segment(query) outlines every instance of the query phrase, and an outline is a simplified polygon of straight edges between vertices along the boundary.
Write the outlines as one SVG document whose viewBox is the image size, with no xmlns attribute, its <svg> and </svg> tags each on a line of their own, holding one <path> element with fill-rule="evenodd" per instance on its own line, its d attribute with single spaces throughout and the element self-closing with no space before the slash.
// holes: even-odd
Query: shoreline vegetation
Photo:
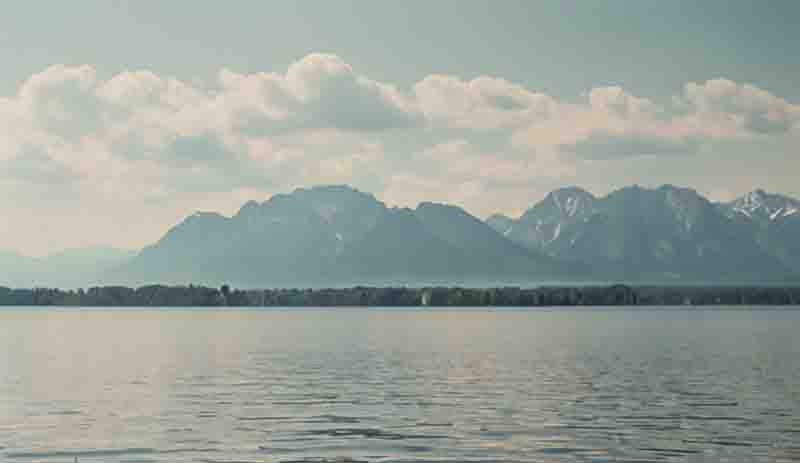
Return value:
<svg viewBox="0 0 800 463">
<path fill-rule="evenodd" d="M 184 286 L 151 285 L 134 288 L 119 286 L 105 286 L 74 290 L 66 290 L 51 288 L 15 289 L 0 286 L 0 306 L 168 307 L 372 307 L 504 307 L 567 306 L 665 306 L 688 305 L 800 305 L 800 286 L 632 286 L 617 284 L 602 286 L 544 286 L 528 288 L 514 287 L 479 288 L 457 287 L 362 287 L 314 289 L 233 289 L 226 285 L 219 288 L 192 285 Z"/>
</svg>

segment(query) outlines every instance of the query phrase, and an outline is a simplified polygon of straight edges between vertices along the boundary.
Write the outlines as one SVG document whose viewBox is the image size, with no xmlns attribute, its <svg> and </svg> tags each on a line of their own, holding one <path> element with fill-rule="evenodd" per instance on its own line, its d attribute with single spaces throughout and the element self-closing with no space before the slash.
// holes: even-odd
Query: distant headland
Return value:
<svg viewBox="0 0 800 463">
<path fill-rule="evenodd" d="M 655 306 L 742 305 L 800 305 L 800 286 L 632 286 L 618 284 L 603 286 L 551 286 L 531 288 L 509 287 L 485 288 L 450 287 L 362 287 L 315 289 L 233 289 L 226 285 L 219 288 L 192 285 L 184 286 L 151 285 L 134 288 L 119 286 L 106 286 L 75 290 L 65 290 L 48 288 L 22 289 L 0 288 L 0 306 L 168 307 L 419 307 L 431 306 L 444 307 L 524 307 L 547 306 Z"/>
</svg>

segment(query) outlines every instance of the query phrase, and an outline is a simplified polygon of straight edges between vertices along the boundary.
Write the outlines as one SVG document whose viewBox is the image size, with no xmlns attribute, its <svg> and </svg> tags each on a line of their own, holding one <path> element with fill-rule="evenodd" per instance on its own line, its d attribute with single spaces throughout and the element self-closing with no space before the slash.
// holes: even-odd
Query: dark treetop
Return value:
<svg viewBox="0 0 800 463">
<path fill-rule="evenodd" d="M 670 286 L 556 286 L 525 289 L 517 287 L 487 288 L 440 287 L 415 288 L 403 287 L 362 287 L 319 289 L 281 289 L 247 290 L 232 289 L 225 285 L 218 289 L 200 286 L 173 286 L 152 285 L 136 288 L 117 286 L 93 287 L 86 290 L 68 291 L 57 289 L 11 289 L 0 286 L 0 306 L 91 306 L 114 307 L 120 306 L 143 307 L 233 306 L 248 307 L 264 307 L 387 306 L 562 306 L 701 305 L 800 305 L 800 287 Z"/>
</svg>

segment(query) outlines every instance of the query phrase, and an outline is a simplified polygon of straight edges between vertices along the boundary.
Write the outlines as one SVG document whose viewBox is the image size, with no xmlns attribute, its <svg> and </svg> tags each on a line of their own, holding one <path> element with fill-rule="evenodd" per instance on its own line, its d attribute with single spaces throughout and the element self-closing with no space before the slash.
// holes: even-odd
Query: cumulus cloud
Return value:
<svg viewBox="0 0 800 463">
<path fill-rule="evenodd" d="M 241 75 L 228 70 L 221 71 L 219 78 L 223 91 L 219 98 L 222 105 L 232 110 L 233 125 L 252 134 L 278 133 L 289 130 L 331 128 L 346 130 L 370 131 L 411 127 L 420 123 L 421 119 L 410 100 L 393 86 L 375 81 L 356 73 L 352 67 L 334 55 L 312 54 L 291 65 L 285 75 L 266 73 L 251 75 Z"/>
<path fill-rule="evenodd" d="M 68 165 L 52 158 L 42 147 L 32 146 L 26 146 L 14 157 L 0 162 L 0 179 L 21 183 L 47 186 L 71 184 L 79 180 L 81 176 Z"/>
<path fill-rule="evenodd" d="M 702 125 L 717 125 L 725 127 L 732 131 L 742 131 L 746 133 L 765 134 L 786 132 L 800 125 L 800 106 L 789 102 L 753 85 L 737 83 L 726 79 L 714 79 L 703 83 L 687 83 L 682 96 L 676 99 L 676 104 L 686 110 L 692 118 Z"/>
<path fill-rule="evenodd" d="M 174 137 L 164 149 L 172 155 L 168 159 L 168 161 L 178 166 L 188 166 L 200 164 L 210 164 L 218 162 L 224 162 L 228 157 L 229 150 L 215 134 L 211 133 L 202 133 L 204 134 L 181 136 Z"/>
<path fill-rule="evenodd" d="M 791 104 L 755 86 L 719 79 L 700 84 L 692 83 L 686 84 L 683 95 L 674 97 L 667 105 L 661 105 L 649 99 L 635 96 L 618 87 L 595 88 L 588 92 L 586 102 L 571 103 L 559 102 L 551 117 L 540 120 L 515 132 L 512 139 L 515 145 L 541 149 L 554 149 L 581 159 L 604 159 L 678 155 L 696 153 L 701 147 L 724 141 L 769 135 L 778 136 L 797 128 L 800 120 L 800 106 Z"/>
<path fill-rule="evenodd" d="M 329 179 L 328 170 L 348 179 L 349 170 L 368 167 L 373 176 L 382 176 L 380 161 L 386 168 L 414 170 L 415 157 L 408 153 L 406 166 L 383 155 L 392 143 L 383 143 L 380 156 L 364 148 L 365 143 L 375 145 L 387 131 L 402 131 L 406 137 L 424 137 L 440 148 L 456 134 L 466 144 L 448 146 L 464 150 L 448 171 L 491 172 L 499 183 L 519 176 L 522 169 L 562 171 L 567 160 L 672 155 L 696 151 L 700 145 L 721 139 L 786 132 L 798 126 L 799 107 L 756 87 L 722 79 L 686 84 L 683 93 L 664 105 L 632 94 L 617 86 L 593 88 L 578 102 L 565 101 L 499 78 L 483 76 L 467 81 L 454 76 L 429 75 L 405 91 L 389 83 L 368 79 L 336 55 L 311 54 L 291 64 L 285 72 L 239 73 L 225 69 L 209 85 L 185 82 L 149 71 L 129 71 L 101 80 L 93 67 L 55 65 L 27 79 L 15 97 L 0 100 L 0 119 L 6 129 L 2 144 L 5 158 L 34 142 L 50 146 L 51 157 L 60 163 L 73 164 L 88 176 L 104 176 L 103 171 L 134 175 L 145 168 L 185 169 L 186 173 L 224 171 L 232 187 L 246 183 L 234 178 L 246 171 L 249 179 L 261 175 L 268 184 L 278 171 L 281 178 L 298 178 L 312 182 L 316 176 L 287 173 L 291 169 Z M 490 134 L 508 141 L 496 149 L 473 154 L 468 148 Z M 322 151 L 312 143 L 297 141 L 329 137 L 327 143 L 342 151 L 315 159 Z M 346 147 L 332 139 L 350 139 Z"/>
<path fill-rule="evenodd" d="M 451 75 L 431 75 L 406 88 L 368 78 L 336 55 L 310 54 L 278 72 L 241 73 L 223 68 L 212 82 L 185 81 L 147 70 L 125 71 L 105 79 L 91 66 L 53 65 L 23 82 L 16 94 L 0 98 L 0 180 L 5 184 L 50 184 L 55 196 L 60 185 L 81 189 L 84 198 L 131 203 L 158 202 L 218 204 L 316 183 L 349 183 L 405 204 L 413 197 L 490 205 L 495 191 L 521 193 L 535 185 L 571 183 L 585 161 L 672 157 L 699 152 L 720 142 L 773 139 L 800 129 L 800 107 L 753 85 L 722 79 L 686 84 L 680 94 L 663 102 L 635 95 L 618 86 L 594 88 L 573 100 L 565 100 L 497 77 L 481 76 L 468 81 Z"/>
<path fill-rule="evenodd" d="M 661 107 L 651 100 L 634 96 L 618 86 L 613 86 L 609 87 L 600 87 L 592 89 L 588 95 L 589 105 L 592 109 L 602 113 L 606 113 L 622 119 L 635 119 L 651 121 L 664 111 Z"/>
<path fill-rule="evenodd" d="M 81 136 L 100 129 L 102 125 L 100 104 L 95 93 L 97 82 L 96 71 L 90 66 L 69 67 L 61 65 L 56 65 L 30 77 L 21 88 L 19 94 L 19 104 L 26 110 L 25 114 L 35 126 L 54 134 L 65 136 Z"/>
<path fill-rule="evenodd" d="M 417 118 L 407 98 L 391 85 L 374 81 L 355 73 L 352 67 L 333 55 L 312 54 L 291 65 L 285 77 L 288 86 L 303 105 L 310 125 L 337 128 L 347 130 L 377 130 L 389 128 L 406 127 L 414 124 Z"/>
<path fill-rule="evenodd" d="M 584 159 L 599 160 L 644 156 L 677 155 L 696 152 L 697 144 L 694 138 L 670 137 L 660 136 L 654 133 L 630 131 L 621 131 L 597 130 L 591 132 L 585 137 L 570 143 L 560 145 L 560 149 Z"/>
<path fill-rule="evenodd" d="M 432 124 L 465 129 L 488 130 L 517 127 L 551 116 L 557 104 L 554 99 L 544 94 L 531 91 L 502 79 L 489 77 L 480 77 L 467 82 L 456 77 L 443 75 L 432 75 L 422 80 L 414 86 L 414 95 L 421 110 Z"/>
</svg>

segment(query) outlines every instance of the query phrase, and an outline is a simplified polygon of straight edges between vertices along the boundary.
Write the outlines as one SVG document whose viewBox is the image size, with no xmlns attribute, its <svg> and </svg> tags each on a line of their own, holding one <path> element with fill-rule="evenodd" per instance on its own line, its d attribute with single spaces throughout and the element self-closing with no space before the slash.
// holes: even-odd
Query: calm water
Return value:
<svg viewBox="0 0 800 463">
<path fill-rule="evenodd" d="M 0 310 L 0 460 L 12 462 L 150 462 L 505 461 L 733 462 L 800 461 L 800 310 L 572 310 L 482 311 L 472 310 L 361 310 L 213 311 Z"/>
</svg>

